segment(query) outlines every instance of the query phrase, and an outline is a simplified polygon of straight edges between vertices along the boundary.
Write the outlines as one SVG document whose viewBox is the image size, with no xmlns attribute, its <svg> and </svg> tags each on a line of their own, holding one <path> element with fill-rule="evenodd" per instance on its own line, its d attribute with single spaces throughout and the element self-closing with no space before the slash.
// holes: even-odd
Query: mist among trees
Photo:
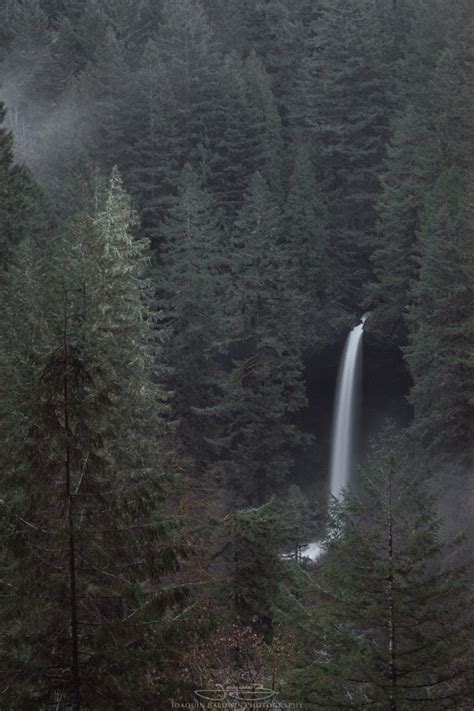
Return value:
<svg viewBox="0 0 474 711">
<path fill-rule="evenodd" d="M 0 709 L 82 709 L 265 708 L 410 710 L 469 709 L 474 705 L 472 574 L 474 483 L 474 4 L 467 0 L 0 0 Z M 327 480 L 335 371 L 347 335 L 364 313 L 369 366 L 401 372 L 395 419 L 388 394 L 359 426 L 358 474 L 345 495 L 328 501 Z M 303 552 L 316 540 L 324 553 L 313 562 Z"/>
</svg>

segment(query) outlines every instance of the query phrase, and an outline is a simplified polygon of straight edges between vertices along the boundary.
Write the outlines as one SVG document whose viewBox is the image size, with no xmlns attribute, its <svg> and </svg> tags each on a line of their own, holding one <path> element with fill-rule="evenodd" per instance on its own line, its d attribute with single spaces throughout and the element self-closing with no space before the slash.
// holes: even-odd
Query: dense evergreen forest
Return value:
<svg viewBox="0 0 474 711">
<path fill-rule="evenodd" d="M 367 709 L 395 711 L 474 708 L 473 546 L 474 462 L 474 9 L 473 0 L 0 0 L 0 600 L 0 710 L 231 709 Z M 332 418 L 333 372 L 348 332 L 368 312 L 364 347 L 379 375 L 366 386 L 378 396 L 377 425 L 364 432 L 357 487 L 327 505 L 328 426 Z M 383 381 L 396 369 L 404 416 L 387 422 Z M 319 540 L 325 554 L 314 563 L 301 552 L 310 541 Z"/>
</svg>

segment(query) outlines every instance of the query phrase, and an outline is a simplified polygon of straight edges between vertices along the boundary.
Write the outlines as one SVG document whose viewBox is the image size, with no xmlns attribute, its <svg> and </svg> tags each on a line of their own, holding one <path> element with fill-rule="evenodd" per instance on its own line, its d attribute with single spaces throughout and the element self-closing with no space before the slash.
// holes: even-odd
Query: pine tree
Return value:
<svg viewBox="0 0 474 711">
<path fill-rule="evenodd" d="M 250 101 L 255 117 L 255 122 L 258 129 L 258 141 L 259 155 L 257 168 L 266 180 L 276 200 L 281 199 L 283 194 L 282 175 L 283 141 L 281 119 L 277 109 L 269 77 L 263 64 L 255 54 L 251 53 L 246 61 L 245 66 L 249 87 Z"/>
<path fill-rule="evenodd" d="M 133 119 L 129 132 L 132 139 L 130 154 L 132 179 L 143 216 L 143 223 L 148 235 L 155 243 L 158 238 L 158 227 L 173 202 L 182 170 L 187 162 L 202 175 L 209 175 L 213 156 L 222 137 L 221 101 L 222 85 L 220 81 L 222 58 L 205 14 L 197 0 L 187 0 L 183 3 L 164 2 L 161 25 L 146 46 L 137 77 L 135 97 L 129 102 Z"/>
<path fill-rule="evenodd" d="M 50 96 L 52 88 L 49 84 L 48 73 L 51 67 L 50 41 L 51 37 L 48 18 L 42 8 L 39 0 L 27 0 L 20 2 L 16 1 L 11 9 L 10 22 L 11 41 L 7 55 L 2 65 L 2 87 L 8 96 L 10 105 L 23 112 L 35 102 L 44 102 L 45 94 Z"/>
<path fill-rule="evenodd" d="M 372 256 L 377 282 L 370 287 L 369 293 L 378 309 L 378 317 L 385 322 L 385 331 L 396 331 L 398 340 L 406 341 L 405 316 L 413 301 L 411 285 L 417 281 L 418 238 L 421 230 L 426 193 L 431 191 L 443 172 L 455 167 L 463 173 L 472 169 L 469 147 L 473 139 L 471 116 L 472 110 L 473 42 L 468 28 L 473 26 L 474 15 L 472 6 L 458 1 L 449 7 L 449 23 L 446 18 L 447 8 L 440 3 L 429 9 L 434 25 L 448 25 L 448 34 L 431 31 L 423 42 L 416 32 L 426 30 L 425 24 L 413 29 L 412 37 L 417 53 L 411 64 L 421 75 L 416 79 L 409 75 L 411 83 L 417 90 L 406 110 L 395 122 L 393 138 L 383 179 L 384 190 L 378 203 L 379 223 L 379 243 Z M 424 18 L 428 9 L 418 8 Z"/>
<path fill-rule="evenodd" d="M 232 413 L 228 434 L 230 444 L 228 471 L 239 501 L 262 503 L 289 472 L 292 464 L 292 451 L 302 443 L 304 439 L 291 417 L 305 406 L 306 401 L 302 376 L 302 364 L 298 347 L 299 330 L 294 318 L 295 303 L 291 265 L 282 237 L 282 221 L 280 212 L 273 200 L 266 181 L 258 172 L 254 177 L 246 194 L 246 200 L 237 220 L 232 240 L 233 257 L 232 264 L 233 293 L 228 301 L 229 317 L 229 332 L 237 344 L 231 352 L 235 359 L 235 366 L 230 376 L 227 397 Z"/>
<path fill-rule="evenodd" d="M 280 114 L 284 121 L 289 109 L 289 94 L 294 82 L 299 57 L 297 24 L 295 14 L 292 10 L 291 5 L 287 0 L 255 0 L 245 14 L 246 27 L 246 36 L 249 47 L 262 60 L 269 77 L 274 98 Z"/>
<path fill-rule="evenodd" d="M 172 119 L 176 108 L 169 76 L 163 63 L 160 51 L 156 41 L 150 40 L 146 45 L 141 63 L 135 75 L 135 80 L 130 103 L 130 165 L 128 178 L 140 211 L 142 230 L 154 247 L 158 247 L 160 240 L 160 224 L 173 202 L 182 167 L 180 150 L 175 148 L 179 142 L 179 130 Z"/>
<path fill-rule="evenodd" d="M 28 170 L 24 167 L 15 164 L 13 154 L 13 135 L 2 125 L 5 120 L 6 114 L 4 107 L 0 101 L 0 264 L 5 265 L 9 258 L 12 249 L 28 235 L 44 236 L 48 225 L 48 213 L 45 199 Z"/>
<path fill-rule="evenodd" d="M 446 548 L 441 540 L 439 519 L 433 502 L 419 478 L 405 472 L 392 449 L 378 449 L 364 482 L 361 498 L 349 494 L 343 503 L 334 503 L 326 556 L 319 571 L 314 592 L 317 600 L 311 623 L 301 628 L 300 648 L 304 650 L 293 674 L 289 693 L 310 708 L 374 708 L 398 710 L 415 708 L 436 709 L 463 707 L 470 700 L 469 677 L 473 665 L 471 639 L 472 619 L 468 602 L 469 588 L 467 568 L 440 564 L 439 557 Z"/>
<path fill-rule="evenodd" d="M 157 337 L 151 305 L 152 286 L 147 276 L 147 244 L 130 236 L 132 214 L 118 174 L 114 172 L 105 192 L 96 192 L 95 207 L 83 210 L 56 243 L 48 261 L 38 261 L 31 241 L 21 244 L 17 262 L 3 280 L 2 370 L 6 375 L 8 397 L 2 408 L 2 494 L 5 498 L 3 528 L 2 569 L 8 572 L 8 591 L 2 608 L 4 639 L 0 648 L 6 677 L 2 698 L 7 707 L 41 707 L 47 704 L 66 704 L 72 708 L 88 707 L 117 708 L 155 703 L 163 692 L 164 681 L 155 671 L 166 645 L 167 626 L 163 618 L 182 596 L 183 586 L 163 585 L 163 577 L 177 568 L 172 522 L 165 512 L 165 464 L 158 445 L 167 399 L 156 364 Z M 16 331 L 25 301 L 33 304 L 34 329 Z"/>
<path fill-rule="evenodd" d="M 376 279 L 368 288 L 368 305 L 377 307 L 377 320 L 384 325 L 384 330 L 403 343 L 406 339 L 406 310 L 411 300 L 411 285 L 417 274 L 417 242 L 426 187 L 435 169 L 433 165 L 435 153 L 429 150 L 421 152 L 419 146 L 430 146 L 433 137 L 420 113 L 414 106 L 410 106 L 394 125 L 394 134 L 388 152 L 385 171 L 382 178 L 383 192 L 377 203 L 379 222 L 377 230 L 379 240 L 371 256 Z"/>
<path fill-rule="evenodd" d="M 284 225 L 288 251 L 294 265 L 294 279 L 293 287 L 299 296 L 299 306 L 294 316 L 300 323 L 305 346 L 314 346 L 318 338 L 323 343 L 328 334 L 323 333 L 321 315 L 324 311 L 327 321 L 329 312 L 334 306 L 335 296 L 331 287 L 331 268 L 328 252 L 328 217 L 325 196 L 316 181 L 311 144 L 303 143 L 296 146 L 290 184 L 284 212 Z"/>
<path fill-rule="evenodd" d="M 235 52 L 226 56 L 222 68 L 221 80 L 223 92 L 221 99 L 222 125 L 219 137 L 216 137 L 212 152 L 209 156 L 209 169 L 207 173 L 207 183 L 218 205 L 227 219 L 228 224 L 232 224 L 242 206 L 245 192 L 253 175 L 261 165 L 263 150 L 261 138 L 262 116 L 251 96 L 247 74 L 244 63 Z"/>
<path fill-rule="evenodd" d="M 375 4 L 371 1 L 321 2 L 297 80 L 292 124 L 303 139 L 312 141 L 317 151 L 320 172 L 318 177 L 328 196 L 331 241 L 330 247 L 345 287 L 341 296 L 348 305 L 360 299 L 360 289 L 370 270 L 368 259 L 372 245 L 376 220 L 375 203 L 381 189 L 379 175 L 388 135 L 388 119 L 389 107 L 386 77 L 383 70 L 380 23 Z"/>
<path fill-rule="evenodd" d="M 175 160 L 178 153 L 181 158 L 181 169 L 187 161 L 196 169 L 202 161 L 203 152 L 212 140 L 212 133 L 215 120 L 214 103 L 219 91 L 219 71 L 222 60 L 219 48 L 210 28 L 208 20 L 198 0 L 186 0 L 178 5 L 170 0 L 165 0 L 163 8 L 163 21 L 156 39 L 161 59 L 169 77 L 168 81 L 175 104 L 174 111 L 167 119 L 175 123 L 178 130 L 177 145 L 170 145 L 171 155 Z"/>
<path fill-rule="evenodd" d="M 474 394 L 473 389 L 472 354 L 474 331 L 472 304 L 474 297 L 474 257 L 471 221 L 472 217 L 465 181 L 459 171 L 452 169 L 442 175 L 428 197 L 425 209 L 420 241 L 421 245 L 419 278 L 413 288 L 414 303 L 409 312 L 410 327 L 410 342 L 405 354 L 415 382 L 411 392 L 411 401 L 415 409 L 415 430 L 424 452 L 433 455 L 461 452 L 464 457 L 472 456 L 470 442 L 472 430 Z"/>
<path fill-rule="evenodd" d="M 171 383 L 174 394 L 171 406 L 172 419 L 177 421 L 177 437 L 181 447 L 192 459 L 196 472 L 212 459 L 209 447 L 213 437 L 212 407 L 222 399 L 221 377 L 218 356 L 223 349 L 222 343 L 224 338 L 222 305 L 228 297 L 227 260 L 224 256 L 225 235 L 216 217 L 211 198 L 189 165 L 183 171 L 176 200 L 161 228 L 163 243 L 157 283 L 162 295 L 162 315 L 169 332 L 164 351 L 164 358 L 171 371 Z"/>
<path fill-rule="evenodd" d="M 94 64 L 90 66 L 89 71 L 81 78 L 80 95 L 91 104 L 88 119 L 88 150 L 103 169 L 109 171 L 116 163 L 127 175 L 128 161 L 127 145 L 129 138 L 129 93 L 131 89 L 132 74 L 126 59 L 125 48 L 116 36 L 113 29 L 108 27 L 104 41 L 97 49 Z"/>
</svg>

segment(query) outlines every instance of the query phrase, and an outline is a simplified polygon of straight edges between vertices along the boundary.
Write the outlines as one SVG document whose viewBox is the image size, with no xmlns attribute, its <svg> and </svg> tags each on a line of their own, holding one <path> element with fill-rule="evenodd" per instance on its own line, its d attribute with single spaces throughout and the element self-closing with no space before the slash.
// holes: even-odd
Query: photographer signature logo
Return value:
<svg viewBox="0 0 474 711">
<path fill-rule="evenodd" d="M 245 702 L 243 703 L 269 701 L 275 698 L 277 692 L 271 689 L 266 688 L 261 685 L 255 685 L 239 687 L 233 686 L 224 686 L 218 683 L 214 689 L 203 689 L 194 691 L 195 697 L 201 701 L 216 702 L 230 701 L 231 702 Z"/>
</svg>

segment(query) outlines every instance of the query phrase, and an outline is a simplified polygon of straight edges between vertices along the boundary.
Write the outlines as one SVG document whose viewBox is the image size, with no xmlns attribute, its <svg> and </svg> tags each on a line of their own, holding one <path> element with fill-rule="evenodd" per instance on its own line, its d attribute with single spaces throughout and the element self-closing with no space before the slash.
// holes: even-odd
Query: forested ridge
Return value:
<svg viewBox="0 0 474 711">
<path fill-rule="evenodd" d="M 0 709 L 141 709 L 214 708 L 212 698 L 229 708 L 380 709 L 471 709 L 474 703 L 471 551 L 474 496 L 474 3 L 463 0 L 0 0 L 0 509 Z M 326 443 L 307 427 L 308 407 L 325 417 L 322 393 L 308 391 L 309 368 L 321 368 L 323 354 L 336 351 L 365 312 L 367 339 L 399 358 L 409 383 L 410 423 L 386 423 L 364 461 L 357 490 L 330 504 L 297 485 L 302 457 L 324 462 Z M 318 539 L 327 553 L 315 564 L 301 556 L 306 544 Z"/>
</svg>

